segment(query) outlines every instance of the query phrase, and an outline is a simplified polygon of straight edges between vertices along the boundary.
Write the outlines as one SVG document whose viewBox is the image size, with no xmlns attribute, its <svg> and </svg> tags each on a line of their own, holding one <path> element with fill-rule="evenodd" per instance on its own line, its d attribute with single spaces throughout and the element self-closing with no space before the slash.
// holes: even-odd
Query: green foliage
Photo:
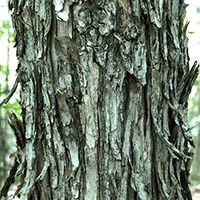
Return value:
<svg viewBox="0 0 200 200">
<path fill-rule="evenodd" d="M 198 134 L 200 126 L 199 128 L 198 124 L 200 123 L 199 113 L 200 115 L 200 94 L 199 96 L 200 92 L 200 79 L 199 76 L 195 83 L 192 89 L 192 90 L 189 101 L 188 104 L 189 102 L 189 107 L 188 118 L 191 126 L 194 126 L 194 128 L 192 132 L 193 136 L 196 136 Z"/>
<path fill-rule="evenodd" d="M 192 89 L 192 90 L 188 103 L 188 120 L 190 124 L 191 127 L 193 127 L 191 131 L 194 141 L 196 147 L 194 151 L 194 158 L 192 166 L 191 176 L 190 177 L 191 185 L 199 185 L 200 181 L 200 171 L 199 167 L 200 161 L 200 76 L 199 76 L 196 81 Z M 187 32 L 190 34 L 196 33 L 194 32 Z M 200 43 L 200 41 L 197 41 L 198 46 Z M 198 25 L 200 25 L 200 22 L 197 22 Z"/>
<path fill-rule="evenodd" d="M 189 101 L 188 103 L 189 103 L 188 119 L 191 127 L 195 127 L 191 130 L 193 136 L 196 147 L 195 150 L 194 158 L 192 167 L 191 178 L 191 184 L 194 185 L 198 185 L 200 181 L 200 172 L 199 170 L 200 158 L 200 118 L 200 78 L 199 76 L 198 79 L 196 81 L 194 86 L 193 86 Z"/>
<path fill-rule="evenodd" d="M 16 151 L 15 144 L 15 139 L 13 134 L 9 126 L 8 121 L 8 114 L 12 109 L 19 117 L 21 110 L 17 97 L 15 97 L 10 99 L 12 100 L 5 105 L 0 106 L 0 170 L 0 190 L 2 186 L 2 185 L 5 181 L 14 158 L 10 159 L 9 155 L 15 151 Z M 9 85 L 10 73 L 9 63 L 10 53 L 10 49 L 9 45 L 14 42 L 14 34 L 9 20 L 3 20 L 0 24 L 0 46 L 3 41 L 5 45 L 6 40 L 7 40 L 7 49 L 5 46 L 6 51 L 1 52 L 0 63 L 0 102 L 7 96 L 12 86 L 13 85 Z M 2 62 L 1 58 L 5 57 L 7 58 L 7 61 L 5 65 L 1 64 Z"/>
<path fill-rule="evenodd" d="M 0 38 L 3 36 L 4 32 L 1 28 L 0 31 Z"/>
<path fill-rule="evenodd" d="M 193 34 L 197 32 L 188 31 L 189 34 Z"/>
<path fill-rule="evenodd" d="M 11 27 L 10 21 L 8 20 L 3 20 L 2 22 L 2 26 L 0 28 L 0 40 L 2 36 L 6 33 L 8 34 L 8 37 L 10 42 L 14 42 L 14 33 Z"/>
</svg>

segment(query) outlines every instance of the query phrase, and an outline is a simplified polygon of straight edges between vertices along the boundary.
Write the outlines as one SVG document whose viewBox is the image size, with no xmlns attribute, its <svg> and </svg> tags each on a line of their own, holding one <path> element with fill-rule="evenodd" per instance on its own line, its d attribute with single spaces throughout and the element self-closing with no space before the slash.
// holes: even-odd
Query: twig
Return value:
<svg viewBox="0 0 200 200">
<path fill-rule="evenodd" d="M 13 95 L 17 88 L 19 81 L 19 77 L 21 76 L 18 75 L 13 86 L 11 90 L 7 96 L 0 104 L 1 107 L 2 105 L 7 103 Z"/>
<path fill-rule="evenodd" d="M 1 191 L 0 192 L 0 200 L 3 196 L 6 197 L 9 189 L 12 183 L 14 183 L 14 179 L 19 163 L 18 164 L 16 157 L 14 163 L 14 164 L 11 170 L 10 169 L 10 174 L 5 183 L 4 184 L 4 185 Z"/>
</svg>

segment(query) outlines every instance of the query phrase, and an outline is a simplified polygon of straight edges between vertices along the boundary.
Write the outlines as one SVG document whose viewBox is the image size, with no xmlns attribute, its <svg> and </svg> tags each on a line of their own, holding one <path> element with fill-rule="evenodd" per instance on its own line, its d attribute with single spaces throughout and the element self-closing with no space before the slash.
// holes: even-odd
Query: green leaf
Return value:
<svg viewBox="0 0 200 200">
<path fill-rule="evenodd" d="M 197 32 L 188 31 L 189 34 L 193 34 Z"/>
</svg>

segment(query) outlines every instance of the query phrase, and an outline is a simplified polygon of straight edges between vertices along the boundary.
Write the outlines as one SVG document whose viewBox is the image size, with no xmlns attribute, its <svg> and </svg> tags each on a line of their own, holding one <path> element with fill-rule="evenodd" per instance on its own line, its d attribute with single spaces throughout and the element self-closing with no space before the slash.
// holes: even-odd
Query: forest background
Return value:
<svg viewBox="0 0 200 200">
<path fill-rule="evenodd" d="M 7 96 L 14 83 L 16 76 L 16 72 L 17 60 L 15 55 L 14 40 L 14 35 L 11 23 L 10 14 L 7 7 L 7 0 L 1 0 L 0 5 L 0 102 Z M 9 170 L 13 164 L 13 160 L 12 156 L 16 150 L 15 143 L 15 139 L 13 134 L 9 126 L 8 113 L 14 111 L 20 119 L 19 93 L 19 87 L 15 95 L 11 99 L 9 103 L 0 107 L 0 188 L 2 188 L 4 182 L 9 174 Z M 192 135 L 194 139 L 196 147 L 195 152 L 194 160 L 192 165 L 191 174 L 191 186 L 196 189 L 192 189 L 195 191 L 200 190 L 200 123 L 200 78 L 199 76 L 193 87 L 188 104 L 188 117 L 191 129 Z M 190 4 L 187 8 L 187 14 L 185 20 L 190 22 L 188 29 L 188 36 L 189 40 L 188 47 L 189 48 L 190 64 L 192 65 L 196 59 L 200 63 L 200 58 L 199 54 L 200 50 L 200 2 L 198 0 L 188 1 L 184 2 Z"/>
</svg>

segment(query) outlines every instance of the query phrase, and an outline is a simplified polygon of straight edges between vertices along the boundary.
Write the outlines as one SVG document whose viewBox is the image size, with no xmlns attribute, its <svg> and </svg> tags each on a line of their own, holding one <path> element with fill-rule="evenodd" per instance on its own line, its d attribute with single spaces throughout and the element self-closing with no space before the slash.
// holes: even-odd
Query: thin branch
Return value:
<svg viewBox="0 0 200 200">
<path fill-rule="evenodd" d="M 14 179 L 19 163 L 18 164 L 17 159 L 15 159 L 14 164 L 10 172 L 10 174 L 5 183 L 4 184 L 4 185 L 1 191 L 0 192 L 0 200 L 3 196 L 6 197 L 9 189 L 12 183 L 14 183 Z"/>
<path fill-rule="evenodd" d="M 2 105 L 7 103 L 13 95 L 17 88 L 18 87 L 19 79 L 20 76 L 18 75 L 13 86 L 11 90 L 7 96 L 0 104 L 1 107 Z"/>
</svg>

